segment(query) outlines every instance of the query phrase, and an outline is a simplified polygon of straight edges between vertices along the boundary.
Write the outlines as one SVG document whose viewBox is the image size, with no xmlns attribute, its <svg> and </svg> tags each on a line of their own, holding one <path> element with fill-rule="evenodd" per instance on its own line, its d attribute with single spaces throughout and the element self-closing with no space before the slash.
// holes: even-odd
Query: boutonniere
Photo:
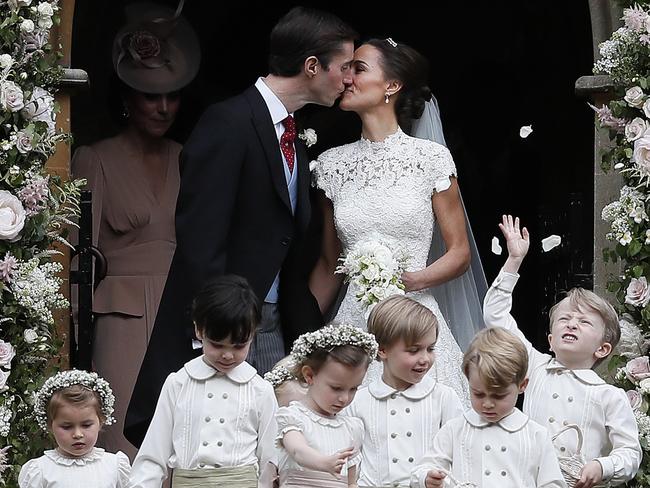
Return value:
<svg viewBox="0 0 650 488">
<path fill-rule="evenodd" d="M 307 147 L 311 147 L 312 145 L 316 144 L 317 140 L 317 134 L 314 129 L 309 128 L 304 130 L 297 136 L 302 140 L 306 142 L 305 143 Z"/>
</svg>

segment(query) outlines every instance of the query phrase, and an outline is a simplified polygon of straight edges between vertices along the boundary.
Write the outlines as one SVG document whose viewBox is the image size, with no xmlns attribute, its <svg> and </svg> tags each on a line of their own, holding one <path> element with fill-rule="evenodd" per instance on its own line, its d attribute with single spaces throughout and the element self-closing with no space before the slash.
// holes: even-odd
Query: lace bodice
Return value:
<svg viewBox="0 0 650 488">
<path fill-rule="evenodd" d="M 443 146 L 434 142 L 411 137 L 399 130 L 379 143 L 363 139 L 356 142 L 328 150 L 319 157 L 313 173 L 316 186 L 323 190 L 334 206 L 335 225 L 345 253 L 356 243 L 372 234 L 378 234 L 388 242 L 407 252 L 408 258 L 407 269 L 416 270 L 424 268 L 430 246 L 434 223 L 431 201 L 432 193 L 447 189 L 450 184 L 449 176 L 456 175 L 456 169 L 449 151 Z"/>
<path fill-rule="evenodd" d="M 450 176 L 456 176 L 456 168 L 450 153 L 444 146 L 431 141 L 410 137 L 399 130 L 379 143 L 364 139 L 326 151 L 318 158 L 313 171 L 314 182 L 333 203 L 335 226 L 345 254 L 357 243 L 369 238 L 381 238 L 394 252 L 407 257 L 406 268 L 409 272 L 426 268 L 434 226 L 434 217 L 431 198 L 434 193 L 447 190 L 450 186 Z M 463 354 L 450 331 L 433 295 L 426 290 L 406 294 L 432 310 L 438 318 L 438 335 L 435 364 L 430 373 L 443 383 L 453 388 L 465 405 L 470 405 L 467 383 L 460 369 Z M 366 329 L 366 309 L 355 297 L 356 291 L 352 282 L 333 320 Z M 381 375 L 380 363 L 375 362 L 369 369 L 364 382 L 369 382 Z"/>
</svg>

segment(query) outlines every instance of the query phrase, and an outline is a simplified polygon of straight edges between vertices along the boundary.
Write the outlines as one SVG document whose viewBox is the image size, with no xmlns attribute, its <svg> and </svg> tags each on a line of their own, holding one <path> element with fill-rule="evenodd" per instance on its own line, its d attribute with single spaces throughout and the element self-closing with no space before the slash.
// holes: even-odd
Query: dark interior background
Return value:
<svg viewBox="0 0 650 488">
<path fill-rule="evenodd" d="M 363 37 L 389 37 L 411 45 L 427 56 L 431 64 L 430 87 L 438 99 L 447 142 L 458 168 L 460 185 L 489 282 L 496 276 L 507 252 L 498 257 L 490 251 L 492 236 L 500 236 L 497 225 L 503 212 L 519 215 L 532 233 L 533 244 L 515 298 L 514 315 L 538 347 L 546 349 L 547 308 L 554 302 L 558 291 L 577 284 L 588 286 L 593 258 L 593 115 L 585 101 L 576 97 L 573 84 L 578 77 L 590 73 L 593 60 L 588 2 L 584 0 L 561 3 L 522 0 L 487 2 L 430 2 L 426 8 L 412 2 L 381 8 L 374 2 L 329 2 L 305 1 L 300 4 L 334 12 L 356 28 Z M 186 0 L 183 12 L 200 36 L 202 51 L 201 73 L 182 95 L 182 109 L 170 135 L 182 144 L 206 105 L 238 93 L 266 73 L 267 37 L 273 25 L 296 2 L 226 2 Z M 123 19 L 123 0 L 78 0 L 76 4 L 73 38 L 72 66 L 89 72 L 90 87 L 73 95 L 72 124 L 75 147 L 112 135 L 119 129 L 109 114 L 121 108 L 111 95 L 111 42 Z M 313 153 L 354 140 L 360 135 L 357 116 L 334 109 L 307 107 L 301 113 L 303 127 L 314 127 L 320 139 Z M 540 240 L 550 234 L 562 235 L 563 245 L 548 253 L 542 253 Z M 532 124 L 534 132 L 526 139 L 519 138 L 519 127 Z M 176 0 L 155 2 L 176 8 Z"/>
</svg>

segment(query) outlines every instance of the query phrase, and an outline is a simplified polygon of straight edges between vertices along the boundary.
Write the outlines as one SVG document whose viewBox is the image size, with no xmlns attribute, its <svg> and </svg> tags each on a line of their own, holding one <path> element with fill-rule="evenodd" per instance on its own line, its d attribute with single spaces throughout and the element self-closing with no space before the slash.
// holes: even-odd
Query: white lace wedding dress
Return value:
<svg viewBox="0 0 650 488">
<path fill-rule="evenodd" d="M 345 254 L 357 243 L 373 236 L 378 236 L 394 249 L 404 251 L 408 255 L 407 271 L 415 271 L 425 268 L 434 228 L 434 216 L 431 203 L 432 194 L 450 188 L 450 176 L 456 176 L 455 163 L 446 147 L 431 141 L 411 137 L 399 130 L 379 143 L 363 139 L 356 142 L 331 149 L 320 155 L 313 169 L 314 182 L 333 203 L 335 225 Z M 461 370 L 462 352 L 452 335 L 433 295 L 425 290 L 406 294 L 434 311 L 440 327 L 435 352 L 435 365 L 430 371 L 438 380 L 454 389 L 465 405 L 470 406 L 467 382 Z M 333 322 L 348 323 L 366 329 L 365 308 L 355 297 L 355 291 L 351 283 Z M 369 370 L 366 382 L 381 374 L 381 365 L 375 362 Z"/>
</svg>

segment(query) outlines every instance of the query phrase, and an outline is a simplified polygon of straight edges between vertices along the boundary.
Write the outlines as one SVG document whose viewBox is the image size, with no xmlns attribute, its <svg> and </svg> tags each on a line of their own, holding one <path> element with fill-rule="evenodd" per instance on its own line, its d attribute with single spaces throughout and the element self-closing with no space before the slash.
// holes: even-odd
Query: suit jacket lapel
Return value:
<svg viewBox="0 0 650 488">
<path fill-rule="evenodd" d="M 252 109 L 254 125 L 261 143 L 266 155 L 273 183 L 279 195 L 291 213 L 291 207 L 288 189 L 284 173 L 284 164 L 282 159 L 278 141 L 273 123 L 264 100 L 258 90 L 253 86 L 246 91 L 245 95 Z"/>
</svg>

